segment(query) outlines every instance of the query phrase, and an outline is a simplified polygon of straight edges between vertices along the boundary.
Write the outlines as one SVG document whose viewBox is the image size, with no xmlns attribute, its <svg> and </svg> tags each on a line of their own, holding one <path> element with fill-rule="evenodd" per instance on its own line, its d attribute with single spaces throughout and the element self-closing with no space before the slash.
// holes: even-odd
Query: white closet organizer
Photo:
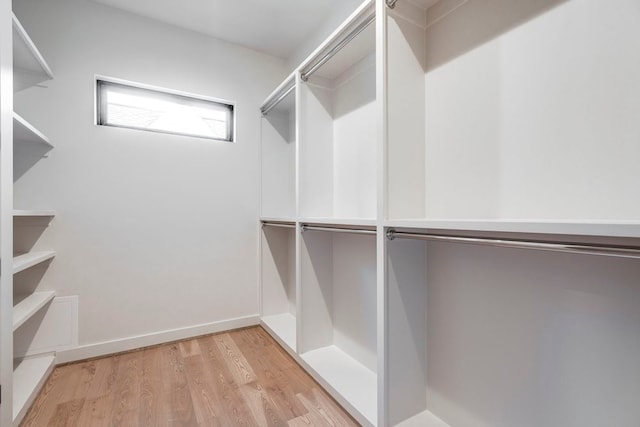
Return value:
<svg viewBox="0 0 640 427">
<path fill-rule="evenodd" d="M 377 170 L 376 87 L 375 52 L 375 16 L 370 13 L 359 16 L 344 29 L 349 36 L 326 43 L 301 69 L 299 134 L 300 160 L 300 216 L 306 218 L 351 219 L 374 219 L 376 215 Z"/>
<path fill-rule="evenodd" d="M 286 318 L 290 328 L 266 327 L 321 384 L 362 424 L 384 426 L 494 426 L 636 425 L 640 413 L 632 398 L 640 393 L 638 329 L 640 325 L 640 199 L 637 191 L 640 126 L 635 118 L 640 108 L 637 80 L 640 52 L 631 45 L 640 35 L 634 1 L 618 0 L 615 5 L 596 1 L 560 2 L 553 8 L 534 1 L 503 3 L 466 0 L 368 0 L 280 86 L 280 90 L 294 82 L 296 143 L 294 183 L 295 215 L 286 219 L 290 228 L 264 232 L 262 250 L 263 314 Z M 344 229 L 369 232 L 373 235 L 346 233 Z"/>
<path fill-rule="evenodd" d="M 13 360 L 13 373 L 2 372 L 3 379 L 9 377 L 13 380 L 3 384 L 3 404 L 0 410 L 0 423 L 10 425 L 19 425 L 29 407 L 54 366 L 55 356 L 51 354 L 23 357 L 11 352 L 13 345 L 3 346 L 2 360 Z M 51 70 L 14 14 L 12 18 L 13 36 L 13 73 L 14 93 L 41 83 L 52 78 Z M 38 158 L 54 147 L 46 136 L 21 116 L 13 112 L 13 168 L 3 171 L 2 180 L 15 180 L 27 171 L 34 158 Z M 8 285 L 13 296 L 13 307 L 7 307 L 3 305 L 3 309 L 12 308 L 12 321 L 10 326 L 3 322 L 1 332 L 5 337 L 12 336 L 10 340 L 4 338 L 4 342 L 12 343 L 15 339 L 16 334 L 26 333 L 22 326 L 33 320 L 35 316 L 49 305 L 55 296 L 55 291 L 33 291 L 14 287 L 16 280 L 3 280 L 3 287 Z M 45 265 L 55 257 L 55 251 L 32 251 L 20 253 L 31 249 L 21 247 L 16 242 L 22 240 L 20 227 L 15 227 L 13 232 L 15 237 L 11 255 L 3 252 L 2 256 L 13 255 L 13 275 L 26 274 L 26 270 Z M 22 222 L 37 221 L 39 227 L 43 225 L 41 218 L 50 218 L 54 216 L 53 212 L 45 210 L 20 209 L 10 210 L 12 218 L 2 218 L 16 225 L 14 218 Z M 10 398 L 5 397 L 8 389 Z M 7 367 L 7 363 L 3 363 L 3 369 Z"/>
<path fill-rule="evenodd" d="M 262 227 L 261 246 L 261 261 L 260 265 L 261 277 L 261 324 L 275 336 L 281 344 L 292 353 L 297 352 L 297 328 L 296 251 L 296 222 L 264 222 Z"/>
</svg>

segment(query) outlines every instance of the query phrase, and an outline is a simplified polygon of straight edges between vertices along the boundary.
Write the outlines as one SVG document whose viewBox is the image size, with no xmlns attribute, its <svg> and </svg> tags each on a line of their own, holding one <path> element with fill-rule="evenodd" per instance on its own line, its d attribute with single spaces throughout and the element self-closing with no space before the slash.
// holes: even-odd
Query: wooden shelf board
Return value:
<svg viewBox="0 0 640 427">
<path fill-rule="evenodd" d="M 297 340 L 296 327 L 296 317 L 289 313 L 283 313 L 274 315 L 264 316 L 260 319 L 262 324 L 271 334 L 276 336 L 276 339 L 286 346 L 292 351 L 295 352 L 297 347 L 296 344 Z"/>
<path fill-rule="evenodd" d="M 41 356 L 23 359 L 14 369 L 13 386 L 13 419 L 14 425 L 19 425 L 47 379 L 54 367 L 55 359 L 55 355 L 44 355 Z"/>
<path fill-rule="evenodd" d="M 304 353 L 301 356 L 302 360 L 317 374 L 316 378 L 331 391 L 336 393 L 340 396 L 335 396 L 339 402 L 347 407 L 351 406 L 365 420 L 373 425 L 377 425 L 377 375 L 336 346 L 329 346 Z"/>
<path fill-rule="evenodd" d="M 14 257 L 13 262 L 13 273 L 15 274 L 36 265 L 55 257 L 56 253 L 53 251 L 41 251 L 39 252 L 32 252 L 24 254 Z"/>
<path fill-rule="evenodd" d="M 51 291 L 45 292 L 34 292 L 23 299 L 13 307 L 13 329 L 14 331 L 24 324 L 29 319 L 50 302 L 55 296 L 55 292 Z"/>
<path fill-rule="evenodd" d="M 429 411 L 427 410 L 408 419 L 396 425 L 396 427 L 449 427 L 449 425 L 444 422 Z"/>
<path fill-rule="evenodd" d="M 46 210 L 14 210 L 13 212 L 13 216 L 16 217 L 53 217 L 55 216 L 55 212 Z"/>
<path fill-rule="evenodd" d="M 50 142 L 46 136 L 20 116 L 14 112 L 13 117 L 14 142 L 24 144 L 37 144 L 51 148 L 55 147 Z"/>
<path fill-rule="evenodd" d="M 23 27 L 14 14 L 13 17 L 13 49 L 14 71 L 14 93 L 53 78 L 52 71 Z"/>
<path fill-rule="evenodd" d="M 385 226 L 389 227 L 434 230 L 474 231 L 491 232 L 505 232 L 586 236 L 609 237 L 627 237 L 640 238 L 640 221 L 558 220 L 524 220 L 504 219 L 488 220 L 466 219 L 449 220 L 433 219 L 404 219 L 400 220 L 385 220 Z"/>
</svg>

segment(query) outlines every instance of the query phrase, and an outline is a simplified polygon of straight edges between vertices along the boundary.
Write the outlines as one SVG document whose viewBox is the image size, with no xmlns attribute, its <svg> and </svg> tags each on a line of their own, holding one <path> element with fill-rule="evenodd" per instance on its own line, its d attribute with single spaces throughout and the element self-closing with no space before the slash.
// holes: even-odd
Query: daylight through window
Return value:
<svg viewBox="0 0 640 427">
<path fill-rule="evenodd" d="M 97 121 L 99 125 L 113 126 L 198 137 L 230 142 L 234 141 L 234 106 L 230 104 L 194 97 L 144 88 L 102 80 L 97 80 Z"/>
</svg>

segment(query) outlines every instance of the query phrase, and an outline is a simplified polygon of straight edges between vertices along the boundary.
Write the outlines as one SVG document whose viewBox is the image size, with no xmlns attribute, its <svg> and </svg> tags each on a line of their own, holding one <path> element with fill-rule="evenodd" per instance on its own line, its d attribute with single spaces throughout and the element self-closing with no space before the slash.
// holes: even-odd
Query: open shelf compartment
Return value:
<svg viewBox="0 0 640 427">
<path fill-rule="evenodd" d="M 262 107 L 261 132 L 261 217 L 291 218 L 296 216 L 295 176 L 296 152 L 296 93 L 295 76 L 292 75 L 275 90 L 265 102 Z"/>
<path fill-rule="evenodd" d="M 367 21 L 375 17 L 371 11 L 364 12 L 322 49 L 301 68 L 303 76 L 343 37 L 357 29 L 366 22 L 371 22 L 361 32 L 319 68 L 305 81 L 300 84 L 300 116 L 299 125 L 300 145 L 300 217 L 372 219 L 376 217 L 377 165 L 377 127 L 375 51 L 375 22 Z"/>
<path fill-rule="evenodd" d="M 636 259 L 455 243 L 435 242 L 397 237 L 387 242 L 387 353 L 385 361 L 388 377 L 387 391 L 389 425 L 412 426 L 438 426 L 438 418 L 450 425 L 569 425 L 632 424 L 640 413 L 632 397 L 640 394 L 640 372 L 636 368 L 640 352 L 640 342 L 636 339 L 640 324 L 640 260 Z M 421 422 L 428 419 L 437 420 L 430 424 Z"/>
<path fill-rule="evenodd" d="M 26 322 L 40 310 L 44 308 L 48 303 L 52 301 L 55 296 L 55 292 L 51 291 L 43 291 L 41 292 L 35 292 L 25 296 L 18 298 L 18 303 L 13 308 L 13 329 L 14 331 L 24 324 Z"/>
<path fill-rule="evenodd" d="M 509 14 L 492 5 L 460 1 L 442 2 L 429 9 L 406 15 L 406 2 L 400 2 L 394 11 L 387 10 L 387 160 L 388 190 L 387 211 L 389 220 L 460 221 L 461 226 L 517 228 L 523 233 L 552 224 L 547 231 L 562 234 L 580 229 L 602 235 L 629 231 L 639 236 L 640 204 L 636 184 L 640 179 L 636 159 L 640 158 L 640 123 L 632 117 L 640 108 L 640 87 L 635 84 L 640 54 L 631 41 L 640 37 L 640 27 L 627 17 L 636 14 L 635 6 L 630 3 L 614 8 L 598 9 L 593 1 L 561 3 L 552 8 L 529 2 L 515 4 Z M 556 34 L 566 34 L 559 41 Z"/>
<path fill-rule="evenodd" d="M 15 426 L 19 425 L 25 416 L 29 408 L 37 396 L 38 391 L 40 390 L 54 368 L 55 362 L 55 356 L 47 354 L 35 357 L 30 357 L 14 361 L 13 384 L 13 422 Z"/>
<path fill-rule="evenodd" d="M 28 88 L 53 78 L 52 72 L 45 60 L 15 15 L 13 15 L 13 50 L 14 72 L 14 92 Z"/>
<path fill-rule="evenodd" d="M 295 223 L 267 223 L 262 225 L 261 248 L 261 299 L 262 309 L 261 324 L 294 354 L 297 350 L 297 332 L 296 313 L 297 309 L 296 290 L 296 228 Z"/>
<path fill-rule="evenodd" d="M 302 330 L 299 348 L 302 359 L 317 379 L 332 392 L 338 401 L 351 411 L 360 422 L 366 425 L 377 425 L 377 322 L 376 240 L 375 233 L 370 235 L 308 230 L 302 233 L 301 262 L 301 320 Z"/>
<path fill-rule="evenodd" d="M 39 264 L 49 260 L 55 257 L 56 253 L 53 251 L 36 251 L 19 255 L 14 257 L 13 262 L 13 273 L 15 274 Z"/>
</svg>

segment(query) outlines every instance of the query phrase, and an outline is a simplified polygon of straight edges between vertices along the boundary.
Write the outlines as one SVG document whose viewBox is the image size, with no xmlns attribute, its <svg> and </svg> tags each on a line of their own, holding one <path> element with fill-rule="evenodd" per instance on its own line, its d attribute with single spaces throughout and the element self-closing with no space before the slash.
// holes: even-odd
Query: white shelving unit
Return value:
<svg viewBox="0 0 640 427">
<path fill-rule="evenodd" d="M 640 263 L 640 205 L 637 190 L 640 127 L 630 114 L 640 112 L 640 93 L 635 83 L 640 52 L 631 48 L 626 33 L 640 35 L 631 2 L 606 7 L 594 0 L 564 2 L 551 9 L 532 1 L 510 5 L 509 14 L 491 2 L 399 0 L 391 10 L 383 0 L 364 2 L 273 94 L 294 83 L 296 95 L 294 113 L 297 148 L 293 179 L 266 193 L 295 191 L 288 210 L 261 216 L 262 221 L 287 221 L 297 229 L 273 231 L 275 244 L 261 244 L 263 308 L 279 300 L 280 308 L 272 311 L 262 325 L 363 425 L 440 427 L 464 425 L 531 426 L 630 424 L 640 413 L 627 397 L 640 394 L 635 360 L 640 358 L 637 342 Z M 273 259 L 287 259 L 286 287 Z M 344 233 L 353 230 L 374 232 L 372 236 Z M 631 54 L 606 48 L 622 44 Z M 375 25 L 363 25 L 375 14 Z M 585 395 L 584 377 L 591 382 Z"/>
<path fill-rule="evenodd" d="M 31 209 L 13 210 L 13 192 L 12 183 L 31 167 L 31 160 L 24 162 L 24 156 L 34 157 L 35 152 L 40 154 L 54 148 L 48 138 L 24 118 L 13 111 L 12 102 L 5 103 L 4 99 L 13 99 L 3 93 L 2 114 L 2 178 L 2 214 L 1 218 L 3 239 L 1 255 L 3 266 L 2 270 L 13 274 L 3 274 L 1 280 L 2 320 L 0 334 L 2 341 L 2 349 L 0 353 L 0 375 L 2 379 L 2 405 L 0 409 L 0 424 L 18 426 L 55 365 L 55 355 L 49 354 L 25 358 L 15 356 L 13 346 L 16 333 L 27 333 L 22 326 L 44 310 L 55 297 L 55 291 L 31 291 L 14 288 L 14 275 L 53 259 L 56 252 L 35 250 L 21 254 L 16 254 L 20 249 L 12 236 L 21 237 L 22 230 L 14 228 L 14 219 L 31 222 L 34 217 L 42 225 L 38 218 L 50 218 L 56 215 L 51 211 Z M 12 68 L 6 56 L 2 56 L 2 68 L 12 72 L 0 72 L 3 84 L 12 81 L 14 93 L 39 84 L 52 78 L 52 72 L 39 51 L 15 15 L 9 10 L 3 10 L 0 15 L 7 18 L 1 27 L 11 33 L 3 35 L 3 41 L 7 41 L 8 46 L 3 46 L 2 52 L 8 52 L 12 57 Z M 5 243 L 5 236 L 11 236 Z M 21 279 L 28 280 L 23 275 Z"/>
</svg>

